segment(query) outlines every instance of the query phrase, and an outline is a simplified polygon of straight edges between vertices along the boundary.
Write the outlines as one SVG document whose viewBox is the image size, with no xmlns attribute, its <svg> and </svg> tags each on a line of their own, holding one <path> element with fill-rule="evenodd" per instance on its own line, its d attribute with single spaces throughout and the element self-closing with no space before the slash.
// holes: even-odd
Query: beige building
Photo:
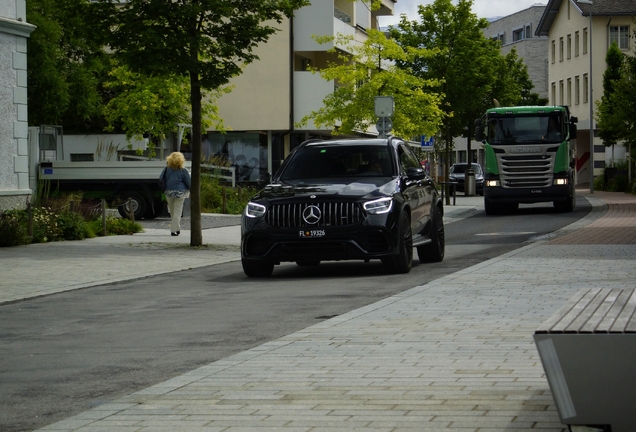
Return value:
<svg viewBox="0 0 636 432">
<path fill-rule="evenodd" d="M 378 16 L 393 15 L 395 0 L 382 0 L 382 7 L 378 10 L 371 11 L 368 2 L 345 0 L 320 0 L 298 10 L 293 18 L 276 26 L 282 30 L 256 49 L 260 60 L 247 66 L 243 74 L 232 81 L 234 88 L 231 93 L 223 96 L 218 102 L 220 114 L 230 131 L 225 135 L 210 130 L 202 148 L 207 155 L 221 155 L 237 166 L 239 181 L 256 181 L 260 175 L 275 172 L 283 160 L 296 145 L 309 138 L 331 136 L 331 129 L 317 129 L 311 122 L 305 128 L 297 128 L 295 124 L 312 111 L 320 108 L 325 97 L 334 90 L 334 81 L 324 81 L 319 74 L 313 74 L 307 70 L 309 66 L 320 68 L 337 59 L 327 52 L 332 44 L 318 44 L 312 36 L 336 35 L 340 34 L 353 36 L 356 41 L 365 41 L 367 29 L 379 29 Z"/>
<path fill-rule="evenodd" d="M 634 55 L 634 19 L 636 15 L 636 0 L 549 0 L 536 32 L 537 36 L 547 36 L 549 41 L 548 50 L 548 76 L 550 105 L 568 105 L 572 115 L 578 117 L 577 160 L 577 177 L 579 183 L 590 182 L 590 126 L 594 132 L 593 152 L 594 176 L 600 175 L 607 161 L 612 157 L 611 150 L 607 151 L 590 121 L 590 108 L 596 113 L 596 106 L 592 103 L 603 96 L 603 74 L 607 68 L 605 60 L 608 49 L 612 42 L 616 42 L 625 54 Z M 621 158 L 626 154 L 622 147 L 615 150 L 615 158 Z"/>
<path fill-rule="evenodd" d="M 29 186 L 27 132 L 28 126 L 27 103 L 27 39 L 35 27 L 26 22 L 26 5 L 25 0 L 0 0 L 0 213 L 6 210 L 16 208 L 25 208 L 27 201 L 31 196 L 31 190 Z"/>
</svg>

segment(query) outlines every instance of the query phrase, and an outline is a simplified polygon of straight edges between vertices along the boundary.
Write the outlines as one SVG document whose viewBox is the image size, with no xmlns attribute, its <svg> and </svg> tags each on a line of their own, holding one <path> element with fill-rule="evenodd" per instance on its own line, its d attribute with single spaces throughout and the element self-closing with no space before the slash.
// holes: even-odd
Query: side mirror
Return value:
<svg viewBox="0 0 636 432">
<path fill-rule="evenodd" d="M 569 131 L 570 139 L 576 139 L 577 137 L 577 128 L 576 124 L 570 123 L 569 127 Z"/>
<path fill-rule="evenodd" d="M 409 167 L 406 172 L 407 176 L 410 180 L 421 180 L 425 178 L 426 174 L 423 168 Z"/>
<path fill-rule="evenodd" d="M 474 125 L 475 123 L 475 139 L 480 142 L 484 140 L 483 127 L 482 121 L 480 118 L 475 120 Z"/>
</svg>

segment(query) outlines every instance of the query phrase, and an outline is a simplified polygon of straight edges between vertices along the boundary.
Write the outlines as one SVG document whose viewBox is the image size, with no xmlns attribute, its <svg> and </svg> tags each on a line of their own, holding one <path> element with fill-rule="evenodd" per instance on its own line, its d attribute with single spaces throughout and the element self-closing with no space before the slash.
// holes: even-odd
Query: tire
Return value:
<svg viewBox="0 0 636 432">
<path fill-rule="evenodd" d="M 417 247 L 418 257 L 421 263 L 439 262 L 443 261 L 445 254 L 445 233 L 442 214 L 439 208 L 436 208 L 432 218 L 431 235 L 431 243 L 430 243 Z"/>
<path fill-rule="evenodd" d="M 242 266 L 245 274 L 249 277 L 267 277 L 271 276 L 274 267 L 274 263 L 262 262 L 254 262 L 242 259 Z"/>
<path fill-rule="evenodd" d="M 412 266 L 413 254 L 413 245 L 410 215 L 405 211 L 403 211 L 400 217 L 398 245 L 399 252 L 397 256 L 383 259 L 382 261 L 385 268 L 389 273 L 400 274 L 404 274 L 410 272 Z"/>
<path fill-rule="evenodd" d="M 571 212 L 574 210 L 576 199 L 575 193 L 573 190 L 570 196 L 569 194 L 567 201 L 557 201 L 553 202 L 556 211 L 561 212 Z"/>
<path fill-rule="evenodd" d="M 154 219 L 161 215 L 163 212 L 165 208 L 165 202 L 161 200 L 154 200 L 153 202 L 153 206 L 148 206 L 144 216 L 145 219 Z"/>
<path fill-rule="evenodd" d="M 501 213 L 501 207 L 498 205 L 493 203 L 489 200 L 488 199 L 484 199 L 484 205 L 485 213 L 488 215 L 497 215 Z"/>
<path fill-rule="evenodd" d="M 319 265 L 321 261 L 319 260 L 300 260 L 295 263 L 299 266 L 317 266 Z"/>
<path fill-rule="evenodd" d="M 132 204 L 132 211 L 134 212 L 134 216 L 135 220 L 141 220 L 145 215 L 147 210 L 147 206 L 144 197 L 140 193 L 133 191 L 125 191 L 119 195 L 119 199 L 120 203 L 118 206 L 118 211 L 120 215 L 124 218 L 129 218 L 128 209 L 128 201 L 130 200 Z"/>
</svg>

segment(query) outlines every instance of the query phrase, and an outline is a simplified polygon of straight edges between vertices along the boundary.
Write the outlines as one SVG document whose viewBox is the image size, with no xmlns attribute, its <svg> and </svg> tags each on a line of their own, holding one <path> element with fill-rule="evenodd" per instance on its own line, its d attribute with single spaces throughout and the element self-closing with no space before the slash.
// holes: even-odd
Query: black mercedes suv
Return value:
<svg viewBox="0 0 636 432">
<path fill-rule="evenodd" d="M 299 265 L 317 265 L 322 261 L 379 259 L 390 273 L 406 273 L 411 270 L 414 246 L 421 262 L 438 262 L 444 259 L 445 245 L 442 203 L 432 178 L 426 176 L 415 153 L 407 143 L 395 136 L 384 139 L 323 140 L 309 140 L 296 147 L 285 160 L 269 185 L 253 197 L 247 205 L 242 217 L 241 234 L 241 255 L 244 272 L 249 277 L 271 276 L 274 266 L 283 262 L 295 262 Z"/>
</svg>

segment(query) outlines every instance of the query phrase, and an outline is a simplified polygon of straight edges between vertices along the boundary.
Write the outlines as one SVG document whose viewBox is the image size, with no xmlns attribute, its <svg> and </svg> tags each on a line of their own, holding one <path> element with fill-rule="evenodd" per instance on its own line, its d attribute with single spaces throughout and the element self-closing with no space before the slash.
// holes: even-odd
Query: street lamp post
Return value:
<svg viewBox="0 0 636 432">
<path fill-rule="evenodd" d="M 589 16 L 589 58 L 590 62 L 589 75 L 589 132 L 590 164 L 590 194 L 594 194 L 594 139 L 593 116 L 593 92 L 592 75 L 593 71 L 592 50 L 593 39 L 592 38 L 592 12 L 593 0 L 578 0 L 578 3 L 590 5 Z"/>
</svg>

